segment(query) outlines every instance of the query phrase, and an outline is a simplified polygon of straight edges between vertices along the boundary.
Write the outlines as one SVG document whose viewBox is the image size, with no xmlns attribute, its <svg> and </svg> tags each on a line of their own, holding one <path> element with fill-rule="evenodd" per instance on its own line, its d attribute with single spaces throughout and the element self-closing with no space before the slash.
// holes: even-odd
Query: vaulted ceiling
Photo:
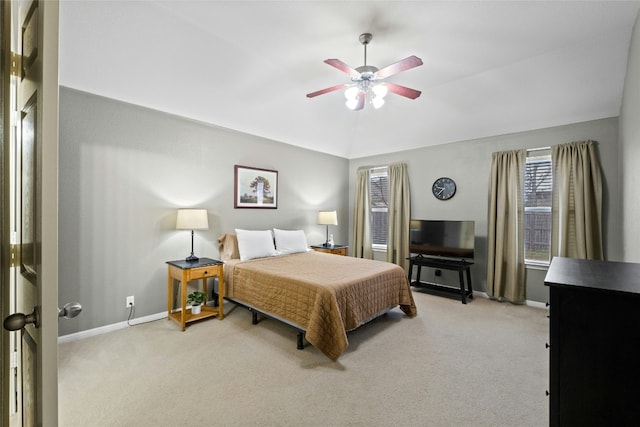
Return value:
<svg viewBox="0 0 640 427">
<path fill-rule="evenodd" d="M 349 159 L 395 151 L 617 116 L 620 109 L 630 36 L 640 2 L 602 1 L 192 1 L 182 0 L 158 1 L 60 1 L 60 85 Z M 358 38 L 364 31 L 374 34 L 367 51 L 367 63 L 380 68 L 413 54 L 423 59 L 424 65 L 390 77 L 389 81 L 423 91 L 415 101 L 390 94 L 381 110 L 367 106 L 361 111 L 349 111 L 340 91 L 309 99 L 306 94 L 326 87 L 349 82 L 349 76 L 322 62 L 335 57 L 355 68 L 363 64 L 363 48 Z"/>
</svg>

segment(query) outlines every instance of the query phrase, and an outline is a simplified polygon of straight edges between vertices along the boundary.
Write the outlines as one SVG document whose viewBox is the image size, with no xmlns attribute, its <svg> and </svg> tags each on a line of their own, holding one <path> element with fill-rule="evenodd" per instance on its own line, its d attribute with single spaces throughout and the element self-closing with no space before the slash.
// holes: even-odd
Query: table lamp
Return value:
<svg viewBox="0 0 640 427">
<path fill-rule="evenodd" d="M 337 218 L 337 213 L 334 209 L 334 211 L 320 211 L 318 215 L 318 224 L 326 225 L 326 242 L 324 243 L 324 247 L 330 247 L 329 240 L 328 225 L 338 225 Z"/>
<path fill-rule="evenodd" d="M 194 255 L 193 245 L 194 239 L 194 230 L 201 230 L 208 229 L 208 218 L 206 209 L 179 209 L 177 214 L 176 229 L 184 229 L 191 230 L 191 252 L 190 256 L 186 257 L 184 261 L 191 262 L 196 262 L 200 259 Z"/>
</svg>

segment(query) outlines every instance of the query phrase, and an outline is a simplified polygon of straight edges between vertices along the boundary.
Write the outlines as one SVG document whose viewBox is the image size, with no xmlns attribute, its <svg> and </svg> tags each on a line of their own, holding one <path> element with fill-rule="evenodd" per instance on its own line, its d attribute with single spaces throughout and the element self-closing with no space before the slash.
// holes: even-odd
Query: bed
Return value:
<svg viewBox="0 0 640 427">
<path fill-rule="evenodd" d="M 307 341 L 332 360 L 336 361 L 348 346 L 347 332 L 355 329 L 391 309 L 398 307 L 409 317 L 415 316 L 417 312 L 408 280 L 403 269 L 397 265 L 385 262 L 328 254 L 309 250 L 299 231 L 295 240 L 291 231 L 274 229 L 272 238 L 271 231 L 265 232 L 259 245 L 254 238 L 249 239 L 249 247 L 245 240 L 246 230 L 238 230 L 234 233 L 227 233 L 219 238 L 221 258 L 225 261 L 225 298 L 253 310 L 291 325 L 303 333 Z M 241 256 L 243 244 L 245 255 Z"/>
</svg>

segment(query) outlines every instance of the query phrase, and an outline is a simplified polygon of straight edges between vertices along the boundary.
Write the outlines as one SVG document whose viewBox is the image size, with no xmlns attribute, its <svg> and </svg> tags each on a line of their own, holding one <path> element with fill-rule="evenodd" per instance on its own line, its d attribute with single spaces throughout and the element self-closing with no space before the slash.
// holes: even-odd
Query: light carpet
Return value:
<svg viewBox="0 0 640 427">
<path fill-rule="evenodd" d="M 59 420 L 60 426 L 310 426 L 546 426 L 548 422 L 548 350 L 544 347 L 548 339 L 549 322 L 546 309 L 513 305 L 478 297 L 465 306 L 458 300 L 413 290 L 419 316 L 409 319 L 397 308 L 348 335 L 349 347 L 336 363 L 331 361 L 308 343 L 303 351 L 296 350 L 296 330 L 274 320 L 264 319 L 257 325 L 252 325 L 250 311 L 230 303 L 225 305 L 226 317 L 221 321 L 215 318 L 192 324 L 183 333 L 175 322 L 165 319 L 59 345 Z"/>
</svg>

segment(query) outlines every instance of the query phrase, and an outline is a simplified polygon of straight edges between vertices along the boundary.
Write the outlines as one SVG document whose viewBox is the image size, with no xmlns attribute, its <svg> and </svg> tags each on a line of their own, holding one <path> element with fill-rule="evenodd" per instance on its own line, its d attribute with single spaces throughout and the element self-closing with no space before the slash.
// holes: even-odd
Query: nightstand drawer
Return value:
<svg viewBox="0 0 640 427">
<path fill-rule="evenodd" d="M 194 268 L 188 270 L 188 274 L 189 280 L 194 280 L 219 274 L 220 270 L 220 265 L 209 265 L 211 266 L 206 266 Z"/>
<path fill-rule="evenodd" d="M 348 254 L 348 247 L 345 245 L 336 245 L 333 247 L 315 246 L 311 246 L 315 251 L 329 253 L 337 255 L 347 256 Z"/>
</svg>

